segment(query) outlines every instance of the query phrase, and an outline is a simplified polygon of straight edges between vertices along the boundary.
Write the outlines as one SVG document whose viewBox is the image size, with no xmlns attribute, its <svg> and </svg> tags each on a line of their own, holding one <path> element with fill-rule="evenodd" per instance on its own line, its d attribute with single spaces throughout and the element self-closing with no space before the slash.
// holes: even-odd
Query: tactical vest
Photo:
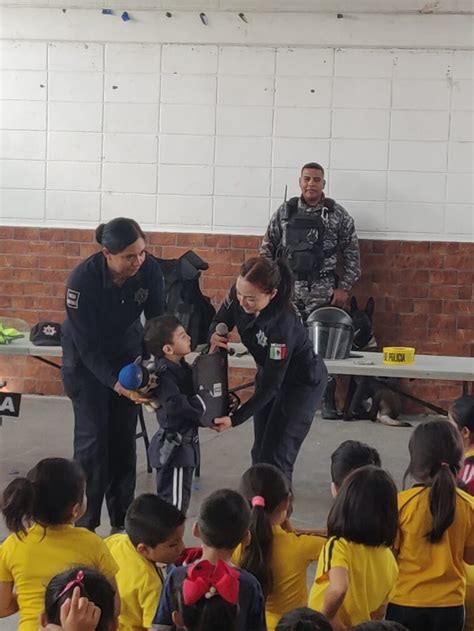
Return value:
<svg viewBox="0 0 474 631">
<path fill-rule="evenodd" d="M 319 278 L 325 259 L 336 253 L 338 247 L 334 247 L 324 250 L 324 239 L 328 214 L 334 211 L 335 201 L 329 198 L 324 198 L 324 205 L 320 212 L 311 213 L 299 212 L 298 204 L 299 198 L 295 197 L 287 201 L 281 213 L 282 235 L 282 242 L 276 256 L 285 258 L 296 279 L 311 283 Z"/>
</svg>

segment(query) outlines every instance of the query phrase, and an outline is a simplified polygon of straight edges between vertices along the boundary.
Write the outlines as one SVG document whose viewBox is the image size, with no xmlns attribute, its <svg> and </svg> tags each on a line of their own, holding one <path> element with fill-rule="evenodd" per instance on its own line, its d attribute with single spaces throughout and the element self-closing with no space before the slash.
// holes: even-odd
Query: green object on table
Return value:
<svg viewBox="0 0 474 631">
<path fill-rule="evenodd" d="M 3 327 L 0 322 L 0 344 L 4 345 L 12 342 L 13 340 L 23 338 L 24 334 L 12 327 Z"/>
</svg>

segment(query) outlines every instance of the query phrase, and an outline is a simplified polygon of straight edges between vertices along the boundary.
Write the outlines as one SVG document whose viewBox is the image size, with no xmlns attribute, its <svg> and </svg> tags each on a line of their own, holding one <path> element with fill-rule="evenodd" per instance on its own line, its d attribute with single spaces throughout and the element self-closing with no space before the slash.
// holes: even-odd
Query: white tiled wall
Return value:
<svg viewBox="0 0 474 631">
<path fill-rule="evenodd" d="M 60 42 L 5 40 L 0 42 L 0 183 L 0 217 L 4 223 L 87 226 L 121 215 L 133 216 L 148 229 L 261 234 L 282 197 L 286 184 L 290 195 L 296 194 L 299 168 L 305 161 L 320 161 L 327 169 L 328 193 L 346 206 L 356 220 L 360 235 L 398 238 L 471 240 L 473 225 L 473 51 L 247 47 L 241 46 Z"/>
</svg>

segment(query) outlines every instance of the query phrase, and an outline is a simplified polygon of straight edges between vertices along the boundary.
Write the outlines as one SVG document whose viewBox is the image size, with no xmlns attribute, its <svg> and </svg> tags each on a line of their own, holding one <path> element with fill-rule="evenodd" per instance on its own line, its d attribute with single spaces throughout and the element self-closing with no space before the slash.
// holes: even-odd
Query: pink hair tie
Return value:
<svg viewBox="0 0 474 631">
<path fill-rule="evenodd" d="M 252 507 L 254 507 L 258 506 L 264 508 L 265 506 L 265 500 L 263 496 L 257 496 L 259 495 L 255 496 L 251 499 L 251 503 Z"/>
<path fill-rule="evenodd" d="M 83 587 L 84 577 L 84 573 L 81 569 L 77 573 L 75 578 L 69 582 L 67 584 L 57 597 L 56 600 L 58 600 L 69 591 L 74 587 L 77 586 Z"/>
</svg>

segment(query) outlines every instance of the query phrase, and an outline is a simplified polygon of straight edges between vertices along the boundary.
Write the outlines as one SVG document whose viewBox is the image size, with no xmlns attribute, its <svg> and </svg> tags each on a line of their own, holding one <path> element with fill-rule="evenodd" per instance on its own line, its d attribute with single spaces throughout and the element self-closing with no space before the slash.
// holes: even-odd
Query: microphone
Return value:
<svg viewBox="0 0 474 631">
<path fill-rule="evenodd" d="M 223 337 L 227 337 L 229 333 L 228 325 L 224 322 L 219 322 L 216 326 L 215 332 L 219 335 Z M 229 355 L 234 355 L 236 350 L 232 348 L 228 348 L 227 353 Z M 219 349 L 221 350 L 225 352 L 225 349 Z"/>
<path fill-rule="evenodd" d="M 136 391 L 147 387 L 150 380 L 150 372 L 144 367 L 135 363 L 131 363 L 122 368 L 119 373 L 118 378 L 119 383 L 126 389 Z"/>
</svg>

